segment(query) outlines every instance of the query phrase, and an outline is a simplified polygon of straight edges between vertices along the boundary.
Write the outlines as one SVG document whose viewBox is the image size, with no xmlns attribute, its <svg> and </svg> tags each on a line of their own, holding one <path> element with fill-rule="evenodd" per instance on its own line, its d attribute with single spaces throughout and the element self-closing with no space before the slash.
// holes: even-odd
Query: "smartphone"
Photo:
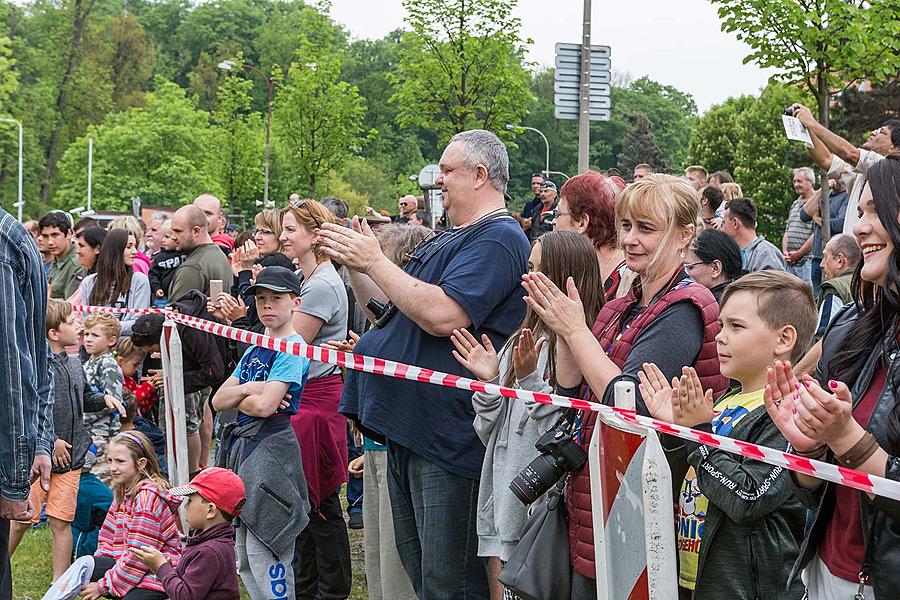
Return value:
<svg viewBox="0 0 900 600">
<path fill-rule="evenodd" d="M 219 294 L 223 292 L 223 281 L 214 279 L 210 280 L 209 287 L 209 298 L 215 303 L 217 299 Z"/>
</svg>

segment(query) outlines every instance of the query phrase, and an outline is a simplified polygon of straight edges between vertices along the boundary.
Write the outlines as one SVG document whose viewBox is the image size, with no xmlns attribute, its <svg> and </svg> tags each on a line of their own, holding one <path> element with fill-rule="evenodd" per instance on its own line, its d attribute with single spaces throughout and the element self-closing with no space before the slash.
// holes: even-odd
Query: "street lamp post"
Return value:
<svg viewBox="0 0 900 600">
<path fill-rule="evenodd" d="M 257 73 L 264 80 L 267 90 L 266 132 L 264 152 L 264 191 L 263 206 L 268 206 L 269 186 L 269 167 L 270 145 L 271 121 L 272 108 L 273 86 L 269 77 L 261 69 L 249 64 L 241 64 L 240 67 Z M 234 60 L 224 60 L 217 66 L 224 71 L 232 71 L 235 66 Z"/>
<path fill-rule="evenodd" d="M 15 119 L 9 118 L 0 118 L 0 122 L 6 122 L 18 125 L 18 180 L 17 201 L 16 205 L 18 210 L 17 214 L 19 223 L 23 222 L 23 128 L 21 122 Z"/>
<path fill-rule="evenodd" d="M 514 131 L 517 129 L 521 129 L 533 131 L 539 134 L 542 138 L 545 144 L 546 153 L 544 174 L 548 176 L 551 173 L 549 167 L 549 158 L 550 152 L 549 147 L 549 143 L 545 135 L 539 130 L 535 128 L 527 126 L 521 126 L 517 127 L 511 124 L 506 124 L 505 127 L 507 130 Z"/>
</svg>

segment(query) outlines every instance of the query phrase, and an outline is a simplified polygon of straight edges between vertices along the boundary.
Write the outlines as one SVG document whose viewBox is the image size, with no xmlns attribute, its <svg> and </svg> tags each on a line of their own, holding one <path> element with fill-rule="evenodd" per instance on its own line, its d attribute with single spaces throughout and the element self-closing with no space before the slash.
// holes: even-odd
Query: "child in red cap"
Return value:
<svg viewBox="0 0 900 600">
<path fill-rule="evenodd" d="M 170 496 L 189 496 L 185 511 L 192 535 L 187 538 L 176 570 L 159 551 L 151 547 L 132 548 L 132 552 L 158 576 L 170 600 L 202 598 L 209 600 L 233 600 L 240 597 L 236 565 L 233 519 L 239 515 L 245 501 L 245 487 L 240 478 L 231 470 L 214 467 L 200 471 L 188 485 L 169 490 Z"/>
</svg>

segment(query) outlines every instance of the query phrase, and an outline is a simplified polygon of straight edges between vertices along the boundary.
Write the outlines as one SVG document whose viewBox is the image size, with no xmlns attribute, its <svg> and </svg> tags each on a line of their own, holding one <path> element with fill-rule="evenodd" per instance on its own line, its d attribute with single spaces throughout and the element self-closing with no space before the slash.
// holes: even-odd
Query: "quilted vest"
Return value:
<svg viewBox="0 0 900 600">
<path fill-rule="evenodd" d="M 592 331 L 610 358 L 619 368 L 623 367 L 635 342 L 650 323 L 670 306 L 679 302 L 692 302 L 701 312 L 704 324 L 704 333 L 700 351 L 694 364 L 704 389 L 712 388 L 714 397 L 719 397 L 728 387 L 730 381 L 720 373 L 715 338 L 719 331 L 718 319 L 719 313 L 718 305 L 711 293 L 706 287 L 687 279 L 680 282 L 637 315 L 620 335 L 620 323 L 628 309 L 636 300 L 634 290 L 624 297 L 610 301 L 600 310 Z M 587 463 L 571 474 L 566 491 L 570 550 L 574 571 L 591 579 L 595 578 L 594 552 L 589 470 Z M 596 412 L 583 413 L 584 420 L 581 437 L 581 443 L 586 452 L 590 442 L 596 418 Z M 599 401 L 592 393 L 589 399 L 595 402 Z"/>
</svg>

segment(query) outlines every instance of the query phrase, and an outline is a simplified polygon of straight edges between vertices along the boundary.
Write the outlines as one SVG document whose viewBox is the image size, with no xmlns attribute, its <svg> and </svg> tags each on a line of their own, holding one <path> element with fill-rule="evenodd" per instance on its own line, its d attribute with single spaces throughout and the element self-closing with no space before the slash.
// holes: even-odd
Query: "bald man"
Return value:
<svg viewBox="0 0 900 600">
<path fill-rule="evenodd" d="M 196 289 L 209 296 L 209 280 L 222 280 L 224 291 L 231 288 L 233 276 L 229 261 L 210 237 L 207 216 L 204 211 L 192 204 L 178 209 L 172 219 L 171 228 L 176 241 L 176 248 L 188 255 L 187 259 L 176 271 L 170 287 L 169 299 L 176 300 L 191 289 Z"/>
<path fill-rule="evenodd" d="M 398 199 L 398 210 L 399 212 L 397 220 L 399 221 L 406 222 L 412 217 L 413 217 L 418 209 L 418 198 L 413 195 L 404 195 Z"/>
<path fill-rule="evenodd" d="M 211 194 L 202 194 L 194 200 L 193 205 L 203 211 L 207 222 L 207 229 L 212 242 L 220 246 L 227 256 L 233 250 L 233 239 L 223 232 L 222 219 L 223 211 L 220 200 L 215 196 Z"/>
</svg>

